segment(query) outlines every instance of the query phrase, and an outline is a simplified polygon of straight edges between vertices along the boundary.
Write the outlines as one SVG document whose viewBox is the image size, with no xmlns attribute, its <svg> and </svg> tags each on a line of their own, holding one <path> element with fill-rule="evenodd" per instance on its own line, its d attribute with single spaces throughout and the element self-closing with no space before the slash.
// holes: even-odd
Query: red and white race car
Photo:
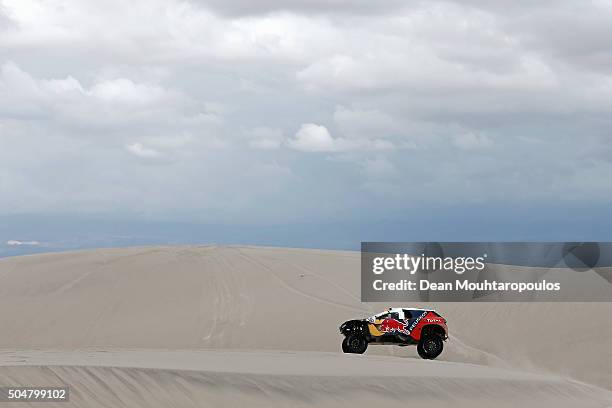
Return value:
<svg viewBox="0 0 612 408">
<path fill-rule="evenodd" d="M 369 344 L 389 344 L 402 346 L 417 345 L 418 354 L 425 359 L 435 359 L 443 352 L 443 342 L 448 339 L 448 333 L 447 322 L 443 317 L 433 310 L 409 308 L 389 308 L 385 311 L 365 319 L 348 320 L 339 327 L 340 331 L 345 337 L 342 343 L 342 350 L 346 353 L 354 353 L 361 354 L 365 352 Z"/>
</svg>

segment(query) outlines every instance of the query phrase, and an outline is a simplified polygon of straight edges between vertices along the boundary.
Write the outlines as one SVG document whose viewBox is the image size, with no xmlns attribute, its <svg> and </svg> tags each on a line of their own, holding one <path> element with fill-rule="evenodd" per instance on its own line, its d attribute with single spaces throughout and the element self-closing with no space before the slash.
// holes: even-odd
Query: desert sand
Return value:
<svg viewBox="0 0 612 408">
<path fill-rule="evenodd" d="M 195 246 L 115 249 L 37 255 L 0 259 L 0 385 L 69 385 L 70 402 L 30 404 L 34 406 L 82 407 L 311 406 L 336 407 L 394 403 L 465 407 L 515 406 L 536 407 L 612 407 L 612 305 L 605 303 L 452 303 L 407 305 L 435 307 L 449 322 L 450 338 L 442 355 L 435 361 L 420 360 L 413 347 L 371 346 L 365 355 L 342 355 L 338 327 L 343 320 L 369 315 L 391 305 L 359 302 L 359 252 L 250 247 Z M 2 404 L 24 408 L 28 403 Z"/>
</svg>

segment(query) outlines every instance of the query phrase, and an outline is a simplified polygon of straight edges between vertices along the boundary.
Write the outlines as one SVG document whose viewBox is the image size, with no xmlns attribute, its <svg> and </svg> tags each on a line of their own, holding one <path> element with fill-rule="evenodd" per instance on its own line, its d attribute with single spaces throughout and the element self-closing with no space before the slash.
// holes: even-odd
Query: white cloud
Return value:
<svg viewBox="0 0 612 408">
<path fill-rule="evenodd" d="M 288 146 L 296 150 L 308 152 L 329 152 L 337 149 L 336 143 L 325 126 L 309 123 L 307 124 L 302 124 L 300 128 L 292 139 L 287 142 Z"/>
<path fill-rule="evenodd" d="M 126 146 L 127 151 L 136 156 L 147 159 L 154 159 L 162 157 L 162 153 L 154 149 L 143 146 L 141 143 L 135 142 L 137 143 L 131 143 Z"/>
<path fill-rule="evenodd" d="M 94 85 L 89 92 L 91 95 L 109 103 L 124 103 L 145 104 L 157 102 L 163 99 L 167 94 L 158 86 L 153 86 L 142 84 L 137 84 L 130 80 L 125 78 L 117 78 L 117 79 L 101 82 Z"/>
<path fill-rule="evenodd" d="M 37 79 L 13 62 L 9 61 L 2 64 L 0 68 L 0 91 L 0 113 L 9 111 L 13 116 L 26 118 L 30 115 L 44 116 L 53 121 L 74 125 L 78 123 L 89 128 L 97 125 L 116 127 L 122 124 L 131 124 L 144 120 L 155 123 L 161 119 L 159 115 L 160 111 L 176 115 L 176 110 L 184 107 L 189 102 L 177 92 L 165 90 L 161 86 L 138 83 L 126 78 L 119 78 L 97 82 L 87 89 L 78 80 L 71 76 L 65 78 Z"/>
<path fill-rule="evenodd" d="M 6 245 L 11 246 L 39 246 L 40 244 L 40 242 L 36 241 L 26 241 L 12 240 L 8 240 L 6 243 Z"/>
<path fill-rule="evenodd" d="M 395 148 L 394 143 L 383 135 L 379 137 L 361 137 L 357 135 L 353 135 L 350 137 L 332 137 L 328 130 L 325 126 L 310 123 L 308 124 L 303 124 L 293 138 L 290 139 L 286 142 L 287 146 L 293 149 L 306 152 L 357 152 L 380 151 L 390 150 Z"/>
<path fill-rule="evenodd" d="M 238 216 L 312 213 L 315 202 L 334 194 L 336 208 L 352 208 L 357 191 L 365 203 L 374 201 L 358 188 L 366 178 L 376 185 L 395 175 L 399 203 L 403 193 L 423 189 L 422 200 L 432 200 L 449 189 L 458 197 L 477 197 L 484 202 L 520 191 L 519 197 L 558 197 L 553 187 L 581 173 L 586 162 L 593 180 L 606 180 L 609 168 L 612 103 L 610 20 L 612 11 L 600 2 L 528 2 L 501 6 L 478 0 L 466 2 L 441 1 L 402 3 L 291 0 L 287 2 L 144 0 L 105 3 L 91 0 L 5 0 L 0 39 L 0 214 L 18 210 L 24 212 L 64 211 L 184 214 L 176 208 L 185 206 L 194 214 L 232 221 Z M 610 193 L 586 183 L 577 195 L 588 199 Z M 293 182 L 309 193 L 299 196 L 281 191 Z M 540 177 L 532 177 L 523 168 L 542 168 Z M 289 154 L 290 149 L 321 154 Z M 574 8 L 581 7 L 581 19 L 575 19 Z M 480 191 L 478 185 L 497 186 Z"/>
<path fill-rule="evenodd" d="M 242 1 L 208 0 L 194 0 L 198 4 L 231 15 L 239 15 L 266 14 L 270 13 L 288 11 L 300 13 L 326 14 L 324 13 L 349 14 L 357 13 L 369 15 L 383 13 L 400 8 L 404 6 L 404 2 L 396 0 L 388 0 L 381 4 L 366 0 L 287 0 L 280 2 L 273 0 L 246 0 Z"/>
</svg>

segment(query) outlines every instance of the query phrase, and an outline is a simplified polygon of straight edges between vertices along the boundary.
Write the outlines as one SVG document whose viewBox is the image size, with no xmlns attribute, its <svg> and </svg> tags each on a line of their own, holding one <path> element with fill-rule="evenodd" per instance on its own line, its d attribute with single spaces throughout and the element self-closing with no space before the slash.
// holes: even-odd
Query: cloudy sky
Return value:
<svg viewBox="0 0 612 408">
<path fill-rule="evenodd" d="M 420 225 L 404 235 L 396 231 L 390 239 L 430 239 L 432 227 L 455 234 L 437 237 L 463 238 L 457 231 L 465 227 L 465 238 L 547 239 L 586 238 L 603 239 L 612 218 L 612 1 L 516 1 L 510 2 L 464 1 L 276 0 L 152 0 L 144 1 L 40 0 L 2 0 L 0 8 L 0 224 L 10 231 L 11 247 L 40 245 L 40 233 L 54 237 L 44 226 L 20 228 L 24 219 L 46 219 L 59 232 L 67 219 L 73 232 L 93 218 L 123 225 L 121 234 L 131 234 L 125 221 L 230 226 L 236 232 L 241 226 L 344 225 L 346 241 L 367 239 L 368 225 Z M 300 244 L 317 245 L 316 230 L 297 229 L 281 234 L 274 244 L 293 244 L 295 236 L 302 234 Z M 347 246 L 328 239 L 321 246 Z M 163 228 L 154 234 L 163 242 Z"/>
</svg>

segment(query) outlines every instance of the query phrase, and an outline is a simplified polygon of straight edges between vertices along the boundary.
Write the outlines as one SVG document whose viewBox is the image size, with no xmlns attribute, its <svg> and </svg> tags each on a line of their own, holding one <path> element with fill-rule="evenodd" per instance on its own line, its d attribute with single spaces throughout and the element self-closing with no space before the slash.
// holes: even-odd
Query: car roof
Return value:
<svg viewBox="0 0 612 408">
<path fill-rule="evenodd" d="M 381 313 L 388 312 L 399 312 L 403 310 L 416 311 L 426 311 L 424 310 L 431 311 L 436 311 L 432 309 L 417 308 L 403 307 L 398 307 L 392 308 L 390 307 L 381 312 Z"/>
</svg>

